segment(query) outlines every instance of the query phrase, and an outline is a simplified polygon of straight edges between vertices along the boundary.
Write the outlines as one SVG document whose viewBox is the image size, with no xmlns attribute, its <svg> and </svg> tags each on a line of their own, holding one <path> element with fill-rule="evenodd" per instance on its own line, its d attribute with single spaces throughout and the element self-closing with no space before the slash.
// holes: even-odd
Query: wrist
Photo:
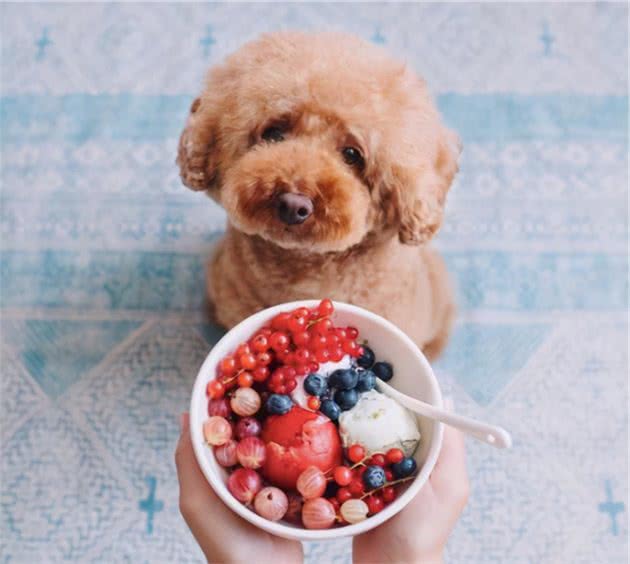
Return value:
<svg viewBox="0 0 630 564">
<path fill-rule="evenodd" d="M 443 552 L 440 550 L 432 553 L 429 553 L 420 558 L 419 562 L 422 564 L 444 564 Z"/>
<path fill-rule="evenodd" d="M 439 549 L 425 552 L 421 550 L 400 550 L 380 552 L 377 550 L 364 550 L 365 547 L 357 546 L 355 541 L 353 548 L 353 564 L 363 564 L 375 562 L 391 564 L 398 564 L 402 562 L 418 564 L 444 564 L 443 550 Z"/>
</svg>

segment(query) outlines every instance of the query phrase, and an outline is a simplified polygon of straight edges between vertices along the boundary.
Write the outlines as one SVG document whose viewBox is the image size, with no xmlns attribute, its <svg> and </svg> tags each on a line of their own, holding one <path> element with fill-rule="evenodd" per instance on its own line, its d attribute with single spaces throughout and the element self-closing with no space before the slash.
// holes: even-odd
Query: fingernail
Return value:
<svg viewBox="0 0 630 564">
<path fill-rule="evenodd" d="M 188 430 L 189 426 L 189 415 L 186 411 L 180 415 L 180 434 L 184 433 Z"/>
<path fill-rule="evenodd" d="M 444 407 L 447 411 L 452 412 L 454 411 L 454 401 L 452 396 L 448 396 L 444 398 Z"/>
</svg>

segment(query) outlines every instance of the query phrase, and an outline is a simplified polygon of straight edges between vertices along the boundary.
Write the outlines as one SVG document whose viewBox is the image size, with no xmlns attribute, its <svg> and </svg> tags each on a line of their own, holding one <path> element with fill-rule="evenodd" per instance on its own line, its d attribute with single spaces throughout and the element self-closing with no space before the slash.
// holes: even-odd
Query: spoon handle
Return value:
<svg viewBox="0 0 630 564">
<path fill-rule="evenodd" d="M 398 391 L 382 381 L 378 381 L 377 386 L 380 391 L 391 397 L 407 408 L 414 412 L 456 428 L 476 439 L 498 448 L 510 448 L 513 443 L 510 434 L 503 428 L 478 421 L 474 419 L 453 413 L 446 410 L 408 396 Z"/>
</svg>

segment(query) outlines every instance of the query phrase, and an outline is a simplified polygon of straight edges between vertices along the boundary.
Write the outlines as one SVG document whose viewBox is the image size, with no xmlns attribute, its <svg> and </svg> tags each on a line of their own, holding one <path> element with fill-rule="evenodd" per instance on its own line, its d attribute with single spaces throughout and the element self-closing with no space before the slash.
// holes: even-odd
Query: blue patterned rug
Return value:
<svg viewBox="0 0 630 564">
<path fill-rule="evenodd" d="M 500 423 L 513 432 L 516 446 L 508 454 L 468 443 L 472 498 L 448 545 L 450 563 L 622 563 L 627 557 L 627 295 L 628 7 L 622 3 L 562 5 L 393 4 L 111 5 L 2 5 L 2 102 L 0 111 L 2 162 L 1 248 L 2 362 L 0 558 L 3 562 L 199 562 L 202 557 L 179 515 L 172 452 L 178 433 L 177 415 L 186 408 L 195 373 L 220 331 L 205 322 L 202 313 L 204 260 L 224 225 L 224 213 L 208 199 L 182 188 L 174 162 L 177 137 L 206 68 L 258 32 L 283 28 L 344 29 L 384 45 L 408 60 L 428 79 L 447 122 L 461 134 L 464 144 L 460 175 L 448 201 L 447 222 L 437 240 L 459 289 L 460 320 L 446 356 L 436 370 L 460 412 Z M 349 562 L 349 544 L 345 542 L 307 546 L 309 563 Z"/>
</svg>

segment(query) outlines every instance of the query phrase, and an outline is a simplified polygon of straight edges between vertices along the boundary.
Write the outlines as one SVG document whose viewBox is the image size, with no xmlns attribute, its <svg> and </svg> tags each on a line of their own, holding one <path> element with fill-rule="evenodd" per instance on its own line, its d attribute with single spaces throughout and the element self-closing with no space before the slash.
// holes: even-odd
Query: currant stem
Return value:
<svg viewBox="0 0 630 564">
<path fill-rule="evenodd" d="M 306 329 L 310 329 L 312 326 L 320 321 L 331 318 L 329 317 L 331 316 L 326 316 L 319 318 L 309 321 L 306 327 Z"/>
<path fill-rule="evenodd" d="M 406 477 L 390 482 L 385 483 L 385 484 L 366 493 L 358 499 L 362 500 L 366 497 L 373 494 L 386 487 L 393 486 L 410 480 L 415 478 L 415 475 Z"/>
<path fill-rule="evenodd" d="M 356 463 L 352 466 L 349 468 L 352 470 L 359 466 L 367 466 L 365 463 L 365 461 L 372 457 L 366 457 L 360 461 Z"/>
<path fill-rule="evenodd" d="M 228 384 L 233 381 L 236 380 L 241 373 L 246 371 L 246 369 L 242 368 L 240 369 L 239 369 L 235 375 L 227 379 L 228 380 L 220 381 L 220 383 L 222 383 L 224 385 Z"/>
</svg>

